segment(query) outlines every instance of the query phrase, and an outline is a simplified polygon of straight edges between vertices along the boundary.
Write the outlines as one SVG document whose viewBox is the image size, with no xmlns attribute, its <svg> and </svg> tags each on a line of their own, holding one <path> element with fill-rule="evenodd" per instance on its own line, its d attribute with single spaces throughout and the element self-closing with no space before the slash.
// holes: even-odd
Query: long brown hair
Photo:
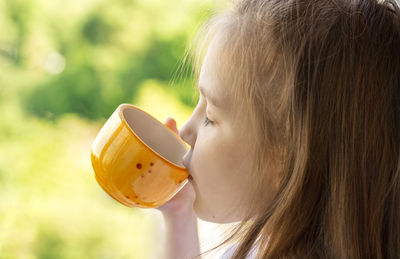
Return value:
<svg viewBox="0 0 400 259">
<path fill-rule="evenodd" d="M 198 49 L 194 66 L 198 68 L 210 40 L 217 38 L 221 45 L 218 59 L 220 72 L 226 75 L 227 83 L 231 88 L 231 96 L 237 104 L 238 119 L 247 120 L 252 130 L 257 155 L 254 159 L 254 201 L 247 217 L 221 245 L 233 240 L 240 242 L 232 258 L 244 258 L 253 246 L 257 246 L 257 258 L 400 258 L 400 12 L 398 4 L 393 0 L 379 2 L 375 0 L 318 0 L 243 0 L 236 3 L 229 9 L 216 15 L 205 24 L 198 35 Z M 265 182 L 273 168 L 279 168 L 279 183 L 275 196 L 270 201 L 264 194 Z"/>
</svg>

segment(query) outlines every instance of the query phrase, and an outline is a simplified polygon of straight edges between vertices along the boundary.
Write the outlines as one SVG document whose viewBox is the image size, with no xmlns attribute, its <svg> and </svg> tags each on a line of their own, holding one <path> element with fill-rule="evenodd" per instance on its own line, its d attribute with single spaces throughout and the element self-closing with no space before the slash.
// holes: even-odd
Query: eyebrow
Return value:
<svg viewBox="0 0 400 259">
<path fill-rule="evenodd" d="M 209 92 L 206 92 L 205 88 L 200 85 L 197 86 L 197 87 L 203 96 L 205 96 L 207 100 L 209 100 L 210 103 L 216 107 L 221 107 L 220 104 L 220 103 L 214 96 L 209 94 Z"/>
</svg>

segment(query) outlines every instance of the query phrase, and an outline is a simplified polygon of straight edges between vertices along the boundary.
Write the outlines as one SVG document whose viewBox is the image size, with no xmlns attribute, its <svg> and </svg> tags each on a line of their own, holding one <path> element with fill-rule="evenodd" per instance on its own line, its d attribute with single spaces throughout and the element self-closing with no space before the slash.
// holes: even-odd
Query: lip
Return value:
<svg viewBox="0 0 400 259">
<path fill-rule="evenodd" d="M 186 169 L 188 169 L 188 165 L 184 156 L 182 163 Z"/>
<path fill-rule="evenodd" d="M 188 178 L 191 182 L 193 179 L 193 178 L 191 174 L 190 173 L 190 167 L 191 153 L 190 155 L 191 151 L 192 150 L 188 151 L 183 157 L 183 161 L 182 162 L 184 166 L 188 171 L 189 172 L 189 176 Z"/>
<path fill-rule="evenodd" d="M 183 156 L 182 160 L 183 158 L 182 162 L 186 169 L 189 170 L 190 168 L 189 169 L 190 165 L 190 161 L 189 163 L 190 159 L 189 158 L 191 151 L 189 151 Z"/>
</svg>

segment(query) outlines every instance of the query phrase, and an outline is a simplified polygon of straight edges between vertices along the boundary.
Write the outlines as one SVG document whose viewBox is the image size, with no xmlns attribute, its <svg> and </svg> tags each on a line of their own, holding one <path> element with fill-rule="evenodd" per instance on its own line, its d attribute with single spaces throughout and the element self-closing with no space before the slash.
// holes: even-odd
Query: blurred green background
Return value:
<svg viewBox="0 0 400 259">
<path fill-rule="evenodd" d="M 68 0 L 0 0 L 0 258 L 161 258 L 163 246 L 160 242 L 160 224 L 152 210 L 128 208 L 109 198 L 95 182 L 90 162 L 90 147 L 99 129 L 120 103 L 131 103 L 142 107 L 162 121 L 168 116 L 176 118 L 179 129 L 189 116 L 196 103 L 189 73 L 182 73 L 174 76 L 196 29 L 210 14 L 216 3 L 212 1 L 178 0 Z"/>
</svg>

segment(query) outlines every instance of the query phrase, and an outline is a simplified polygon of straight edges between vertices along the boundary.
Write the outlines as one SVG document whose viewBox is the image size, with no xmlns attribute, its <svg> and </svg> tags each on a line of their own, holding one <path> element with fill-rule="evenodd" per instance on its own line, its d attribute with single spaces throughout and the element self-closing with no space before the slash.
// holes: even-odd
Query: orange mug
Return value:
<svg viewBox="0 0 400 259">
<path fill-rule="evenodd" d="M 172 198 L 188 181 L 189 173 L 182 163 L 182 159 L 188 148 L 187 144 L 174 132 L 152 116 L 135 105 L 121 103 L 101 129 L 95 139 L 91 149 L 91 161 L 95 174 L 95 178 L 104 191 L 117 201 L 129 207 L 154 208 L 162 205 Z"/>
</svg>

